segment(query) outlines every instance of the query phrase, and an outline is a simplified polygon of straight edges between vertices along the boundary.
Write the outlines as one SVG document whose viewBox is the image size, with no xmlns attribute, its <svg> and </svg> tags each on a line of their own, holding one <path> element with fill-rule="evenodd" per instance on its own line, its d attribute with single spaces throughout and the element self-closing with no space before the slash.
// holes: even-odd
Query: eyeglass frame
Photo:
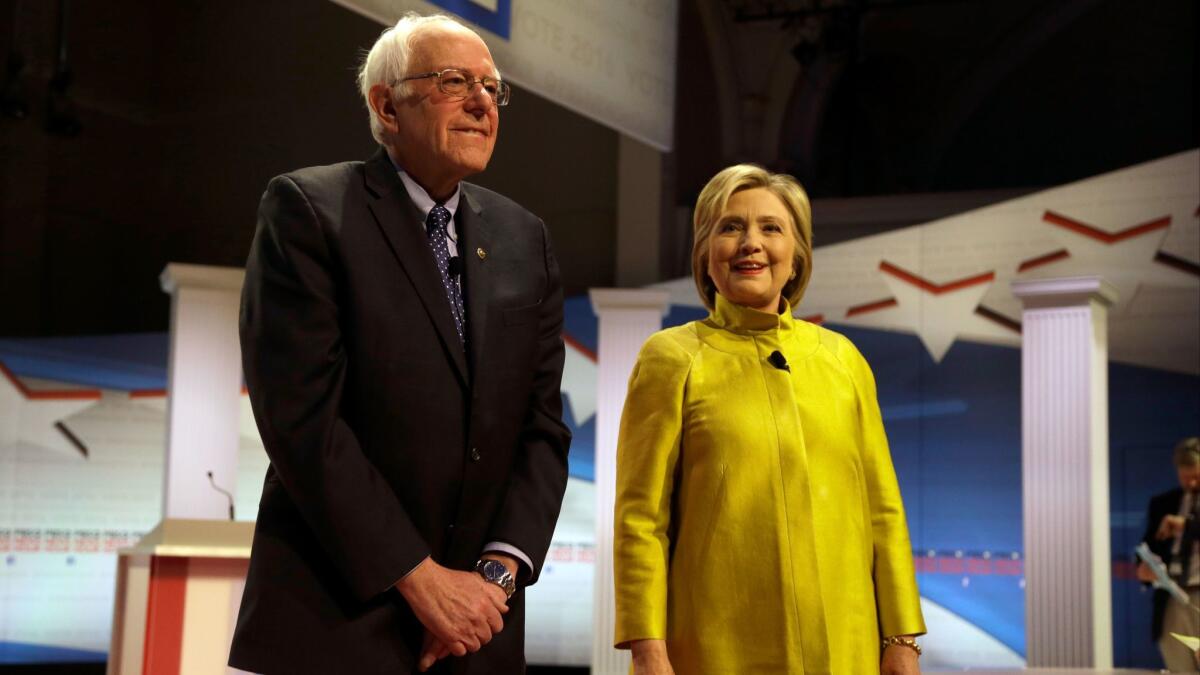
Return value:
<svg viewBox="0 0 1200 675">
<path fill-rule="evenodd" d="M 448 68 L 438 71 L 408 76 L 393 81 L 392 87 L 407 81 L 432 77 L 437 77 L 437 86 L 440 92 L 460 100 L 468 98 L 472 95 L 475 85 L 479 84 L 483 90 L 497 107 L 507 106 L 511 95 L 511 86 L 503 80 L 489 76 L 471 77 L 469 72 L 460 68 Z M 443 88 L 442 77 L 447 72 L 461 73 L 466 81 L 467 93 L 463 94 L 455 94 L 447 91 Z M 497 89 L 495 95 L 488 91 L 486 85 L 488 81 L 496 83 Z M 503 97 L 503 102 L 499 101 Z"/>
</svg>

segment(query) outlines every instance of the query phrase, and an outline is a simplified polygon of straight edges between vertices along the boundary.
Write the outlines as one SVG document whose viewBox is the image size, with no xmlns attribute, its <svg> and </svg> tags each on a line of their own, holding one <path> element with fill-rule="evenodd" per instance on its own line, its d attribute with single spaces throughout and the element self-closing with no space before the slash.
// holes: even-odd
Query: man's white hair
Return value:
<svg viewBox="0 0 1200 675">
<path fill-rule="evenodd" d="M 370 107 L 369 92 L 374 85 L 383 84 L 391 87 L 394 82 L 410 74 L 406 72 L 410 60 L 414 38 L 430 28 L 442 27 L 475 32 L 453 17 L 443 14 L 424 16 L 409 11 L 392 27 L 385 29 L 364 58 L 358 72 L 357 79 L 358 87 L 369 112 L 371 133 L 377 142 L 385 144 L 384 130 L 374 110 Z M 401 82 L 394 87 L 398 96 L 407 96 L 412 88 L 409 82 Z"/>
</svg>

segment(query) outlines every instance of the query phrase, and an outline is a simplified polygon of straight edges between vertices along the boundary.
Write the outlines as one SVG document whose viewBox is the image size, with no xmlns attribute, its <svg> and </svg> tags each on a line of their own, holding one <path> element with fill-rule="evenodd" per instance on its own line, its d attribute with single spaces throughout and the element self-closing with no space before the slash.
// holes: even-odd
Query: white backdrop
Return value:
<svg viewBox="0 0 1200 675">
<path fill-rule="evenodd" d="M 337 0 L 333 1 L 388 26 L 406 12 L 455 14 L 474 27 L 487 43 L 503 78 L 578 113 L 665 152 L 670 150 L 673 142 L 677 0 Z M 519 97 L 511 105 L 520 105 Z"/>
</svg>

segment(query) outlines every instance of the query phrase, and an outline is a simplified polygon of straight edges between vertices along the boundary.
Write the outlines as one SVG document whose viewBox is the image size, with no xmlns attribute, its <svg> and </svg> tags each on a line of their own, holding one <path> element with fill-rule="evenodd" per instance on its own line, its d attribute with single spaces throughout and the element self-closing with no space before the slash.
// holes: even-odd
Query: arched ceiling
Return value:
<svg viewBox="0 0 1200 675">
<path fill-rule="evenodd" d="M 1195 109 L 1195 1 L 1066 0 L 1050 3 L 1034 0 L 681 0 L 678 136 L 678 203 L 686 205 L 711 173 L 734 161 L 753 161 L 798 175 L 815 197 L 828 197 L 1048 186 L 1093 175 L 1196 146 Z M 684 101 L 701 86 L 712 93 Z"/>
</svg>

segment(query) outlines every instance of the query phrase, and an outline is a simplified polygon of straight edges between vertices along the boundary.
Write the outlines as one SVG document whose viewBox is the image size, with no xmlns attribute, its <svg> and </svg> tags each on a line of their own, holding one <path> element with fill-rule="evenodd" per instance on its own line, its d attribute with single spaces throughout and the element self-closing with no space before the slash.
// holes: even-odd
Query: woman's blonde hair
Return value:
<svg viewBox="0 0 1200 675">
<path fill-rule="evenodd" d="M 793 267 L 795 274 L 783 287 L 782 295 L 794 309 L 798 305 L 811 278 L 812 244 L 812 223 L 810 202 L 804 188 L 790 175 L 771 173 L 759 166 L 751 164 L 740 164 L 726 168 L 715 175 L 700 192 L 693 216 L 694 240 L 692 255 L 693 275 L 697 289 L 705 305 L 711 310 L 715 305 L 716 286 L 708 274 L 709 240 L 732 194 L 744 190 L 758 188 L 766 189 L 779 198 L 791 216 L 792 233 L 796 240 Z"/>
</svg>

